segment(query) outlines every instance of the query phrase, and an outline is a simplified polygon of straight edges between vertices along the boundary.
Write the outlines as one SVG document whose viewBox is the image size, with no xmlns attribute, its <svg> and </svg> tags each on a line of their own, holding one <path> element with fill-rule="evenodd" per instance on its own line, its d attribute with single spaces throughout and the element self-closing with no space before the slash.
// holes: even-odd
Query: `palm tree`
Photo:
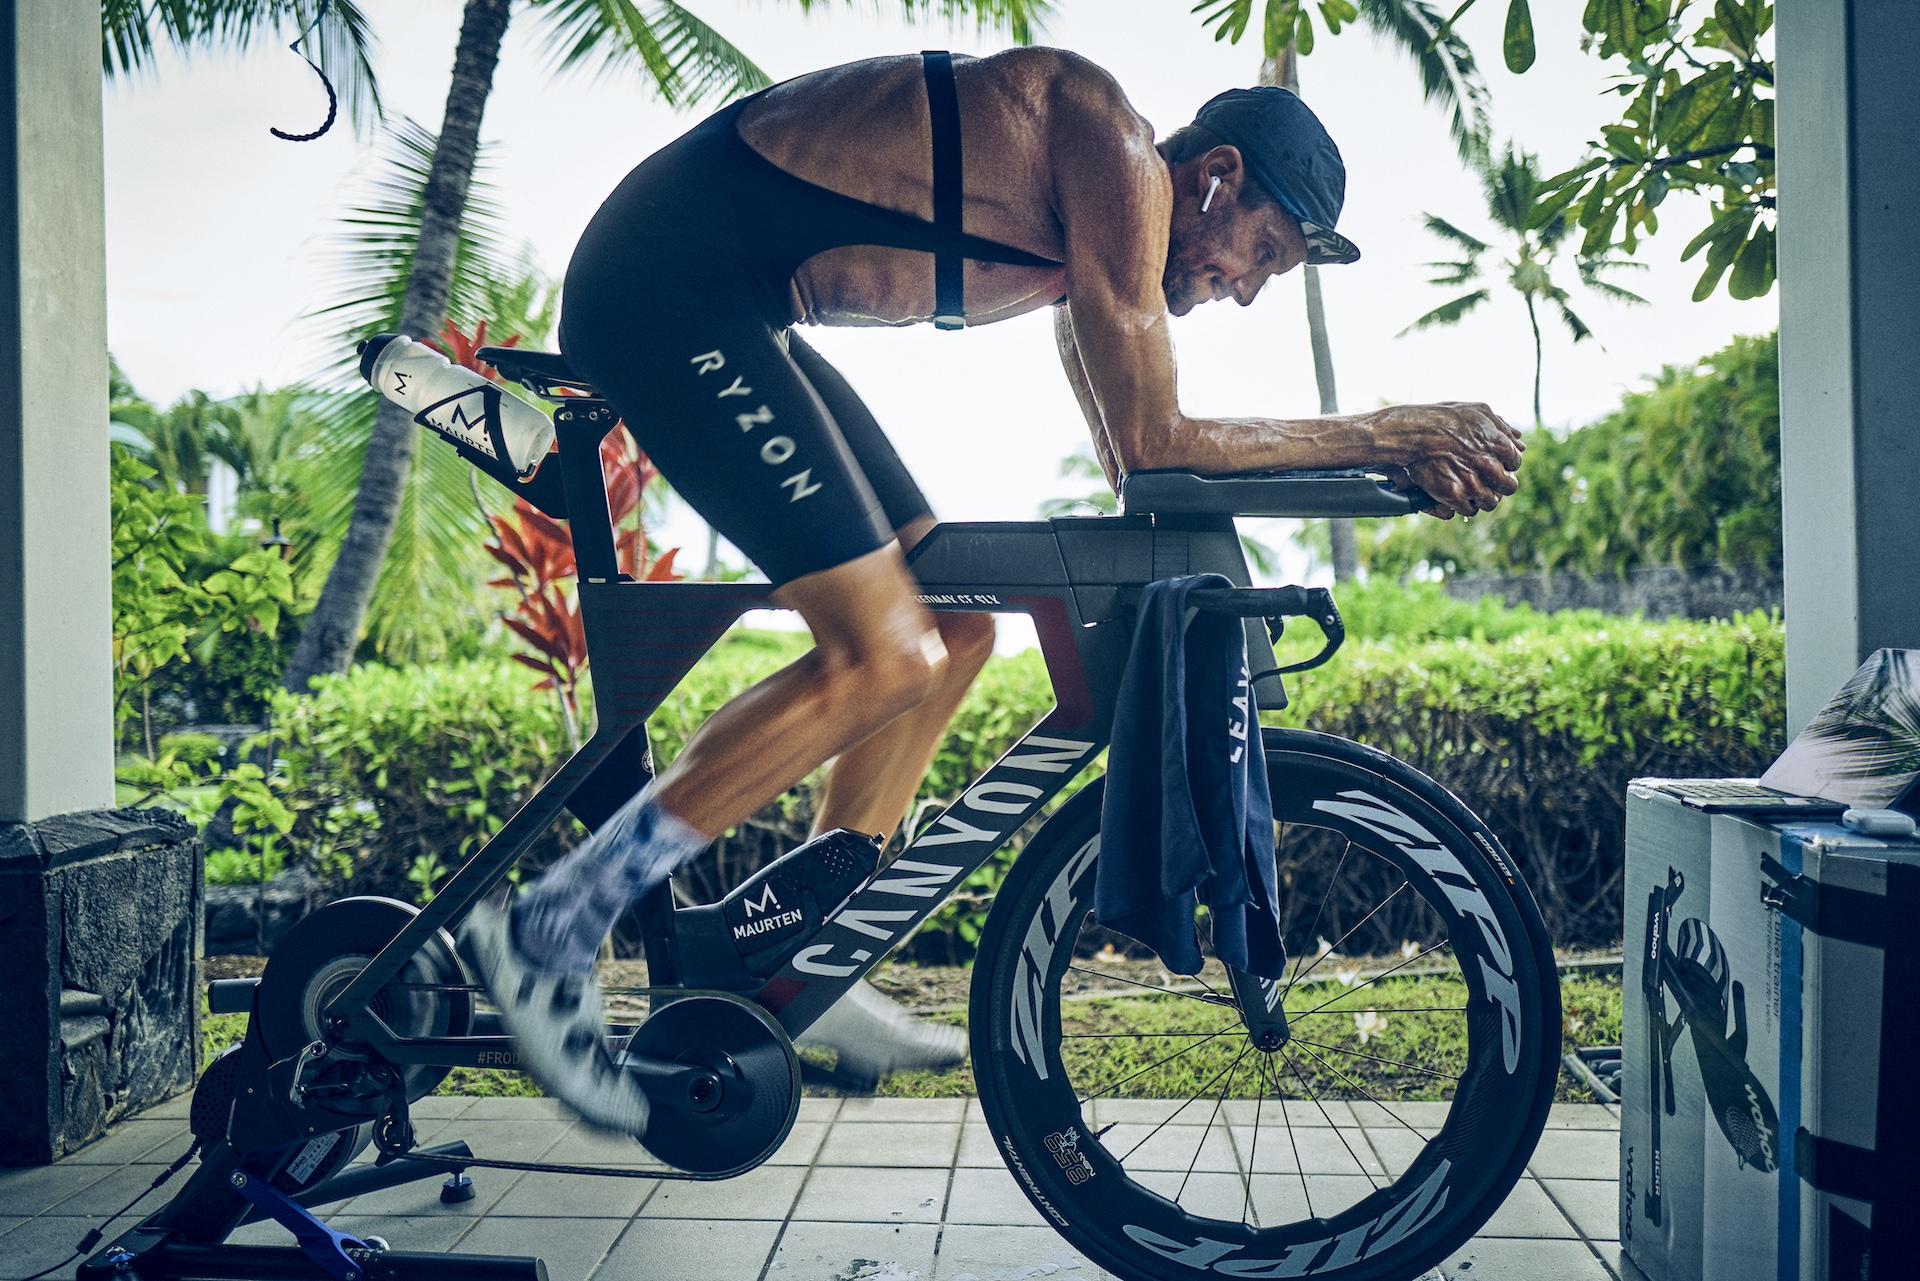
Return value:
<svg viewBox="0 0 1920 1281">
<path fill-rule="evenodd" d="M 1538 310 L 1550 305 L 1560 316 L 1576 344 L 1593 336 L 1589 326 L 1571 309 L 1569 292 L 1553 279 L 1553 269 L 1566 246 L 1570 225 L 1564 212 L 1542 204 L 1543 184 L 1535 156 L 1509 146 L 1501 156 L 1479 167 L 1489 216 L 1511 247 L 1511 255 L 1503 260 L 1507 284 L 1521 297 L 1532 329 L 1534 352 L 1534 426 L 1543 425 L 1541 402 L 1543 344 Z M 1457 323 L 1491 297 L 1491 277 L 1482 262 L 1494 247 L 1448 221 L 1429 213 L 1425 217 L 1427 229 L 1460 253 L 1458 258 L 1426 264 L 1438 272 L 1429 283 L 1448 287 L 1477 286 L 1421 316 L 1400 333 Z M 1646 299 L 1603 278 L 1605 273 L 1623 269 L 1645 270 L 1645 264 L 1626 260 L 1608 250 L 1594 256 L 1576 255 L 1576 273 L 1581 283 L 1598 294 L 1624 303 L 1645 305 Z"/>
<path fill-rule="evenodd" d="M 641 70 L 666 102 L 679 106 L 729 97 L 764 86 L 769 79 L 745 53 L 675 0 L 529 0 L 525 7 L 545 26 L 548 49 L 559 69 Z M 478 151 L 479 129 L 511 13 L 511 0 L 466 0 L 445 109 L 426 184 L 420 229 L 398 319 L 402 333 L 437 334 L 447 314 L 460 226 Z M 313 676 L 343 670 L 354 650 L 395 529 L 413 467 L 418 433 L 406 411 L 383 401 L 374 417 L 348 530 L 283 680 L 289 689 L 304 690 Z M 102 0 L 104 65 L 110 74 L 149 65 L 159 37 L 181 46 L 245 47 L 265 34 L 308 24 L 326 0 Z M 357 119 L 378 111 L 378 97 L 367 55 L 371 30 L 353 0 L 334 0 L 332 15 L 319 23 L 311 41 L 317 63 L 344 76 L 349 110 Z M 1026 41 L 1052 0 L 899 0 L 907 16 L 967 16 Z M 827 0 L 793 0 L 805 11 L 827 7 Z"/>
<path fill-rule="evenodd" d="M 1448 112 L 1449 131 L 1462 158 L 1470 163 L 1484 153 L 1490 128 L 1487 112 L 1488 94 L 1470 48 L 1452 32 L 1449 20 L 1426 0 L 1352 0 L 1352 17 L 1410 58 L 1421 79 L 1425 99 Z M 1260 82 L 1300 92 L 1299 61 L 1313 46 L 1312 24 L 1296 0 L 1266 0 L 1267 55 L 1262 62 Z M 1338 414 L 1339 407 L 1319 269 L 1310 265 L 1303 267 L 1306 313 L 1321 414 Z M 1358 577 L 1358 554 L 1353 523 L 1350 518 L 1330 518 L 1329 531 L 1335 581 L 1346 582 Z M 1252 16 L 1253 0 L 1216 0 L 1201 7 L 1204 21 L 1217 27 L 1215 31 L 1237 41 Z M 1332 18 L 1324 6 L 1323 18 Z"/>
</svg>

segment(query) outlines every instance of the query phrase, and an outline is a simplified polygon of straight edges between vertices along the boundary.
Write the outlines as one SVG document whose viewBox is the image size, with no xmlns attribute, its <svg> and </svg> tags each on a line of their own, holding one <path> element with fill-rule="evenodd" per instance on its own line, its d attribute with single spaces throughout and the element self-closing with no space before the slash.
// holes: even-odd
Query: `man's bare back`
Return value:
<svg viewBox="0 0 1920 1281">
<path fill-rule="evenodd" d="M 871 59 L 806 74 L 771 89 L 747 108 L 737 124 L 742 138 L 765 158 L 793 175 L 863 201 L 929 220 L 932 216 L 930 111 L 919 55 Z M 963 148 L 964 221 L 967 231 L 1064 263 L 1064 232 L 1051 200 L 1050 139 L 1057 122 L 1070 114 L 1074 80 L 1106 75 L 1085 60 L 1058 50 L 1029 47 L 955 62 Z M 934 316 L 933 265 L 926 253 L 872 246 L 847 246 L 808 260 L 793 280 L 794 321 L 829 325 L 912 324 Z M 970 323 L 979 324 L 1029 312 L 1055 302 L 1065 290 L 1065 270 L 968 261 L 964 273 Z M 1121 127 L 1149 128 L 1132 112 Z"/>
</svg>

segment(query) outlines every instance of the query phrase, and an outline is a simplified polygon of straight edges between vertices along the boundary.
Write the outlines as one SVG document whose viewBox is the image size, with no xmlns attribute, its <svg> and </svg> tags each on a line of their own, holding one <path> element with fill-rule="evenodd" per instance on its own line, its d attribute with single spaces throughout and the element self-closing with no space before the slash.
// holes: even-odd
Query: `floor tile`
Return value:
<svg viewBox="0 0 1920 1281">
<path fill-rule="evenodd" d="M 960 1281 L 968 1276 L 980 1281 L 1037 1281 L 1056 1276 L 1064 1281 L 1095 1281 L 1102 1274 L 1051 1228 L 1040 1226 L 980 1226 L 955 1224 L 942 1231 L 932 1281 Z"/>
<path fill-rule="evenodd" d="M 1208 1129 L 1199 1125 L 1167 1125 L 1158 1129 L 1148 1124 L 1116 1124 L 1098 1139 L 1108 1152 L 1130 1170 L 1196 1169 L 1214 1171 L 1233 1171 L 1239 1168 L 1226 1126 L 1217 1124 Z"/>
<path fill-rule="evenodd" d="M 709 1221 L 636 1219 L 628 1226 L 593 1276 L 606 1281 L 750 1281 L 761 1274 L 782 1225 L 776 1222 Z"/>
<path fill-rule="evenodd" d="M 855 1224 L 796 1221 L 788 1224 L 767 1273 L 781 1281 L 917 1281 L 932 1275 L 938 1229 L 932 1224 Z"/>
<path fill-rule="evenodd" d="M 814 1160 L 829 1129 L 829 1122 L 797 1121 L 782 1145 L 768 1159 L 767 1165 L 808 1165 Z"/>
<path fill-rule="evenodd" d="M 1579 1239 L 1575 1227 L 1539 1184 L 1530 1178 L 1522 1178 L 1489 1221 L 1478 1232 L 1481 1237 L 1552 1239 Z"/>
<path fill-rule="evenodd" d="M 418 1100 L 409 1105 L 410 1115 L 417 1121 L 424 1119 L 445 1120 L 457 1117 L 466 1112 L 477 1101 L 468 1097 L 435 1095 Z"/>
<path fill-rule="evenodd" d="M 1385 1169 L 1361 1130 L 1320 1127 L 1291 1128 L 1265 1121 L 1259 1127 L 1234 1125 L 1231 1132 L 1243 1166 L 1259 1172 L 1298 1172 L 1335 1175 L 1385 1174 Z"/>
<path fill-rule="evenodd" d="M 871 1098 L 850 1098 L 843 1101 L 837 1117 L 838 1122 L 864 1121 L 885 1122 L 956 1122 L 965 1119 L 967 1099 Z"/>
<path fill-rule="evenodd" d="M 825 1221 L 860 1222 L 939 1222 L 946 1204 L 950 1175 L 946 1169 L 904 1168 L 891 1169 L 815 1167 L 803 1188 L 793 1211 L 794 1218 Z"/>
<path fill-rule="evenodd" d="M 636 1214 L 660 1185 L 660 1181 L 651 1179 L 588 1177 L 553 1174 L 526 1173 L 494 1204 L 491 1215 L 513 1217 L 556 1216 L 629 1219 Z M 501 1172 L 473 1171 L 475 1178 Z"/>
<path fill-rule="evenodd" d="M 1376 1156 L 1388 1174 L 1396 1178 L 1405 1172 L 1426 1148 L 1433 1132 L 1417 1134 L 1395 1126 L 1389 1129 L 1376 1128 L 1365 1131 L 1365 1135 Z"/>
<path fill-rule="evenodd" d="M 186 1118 L 190 1115 L 193 1091 L 187 1090 L 146 1108 L 137 1115 L 142 1119 L 155 1119 Z"/>
<path fill-rule="evenodd" d="M 1318 1101 L 1294 1099 L 1283 1100 L 1269 1098 L 1264 1100 L 1248 1099 L 1229 1099 L 1223 1106 L 1222 1113 L 1232 1124 L 1251 1127 L 1255 1122 L 1257 1113 L 1261 1128 L 1269 1124 L 1279 1125 L 1283 1117 L 1294 1127 L 1352 1127 L 1357 1124 L 1352 1109 L 1346 1102 L 1336 1099 Z"/>
<path fill-rule="evenodd" d="M 428 1252 L 451 1251 L 476 1225 L 470 1221 L 452 1216 L 427 1214 L 423 1215 L 341 1215 L 328 1221 L 337 1230 L 361 1237 L 378 1236 L 387 1241 L 389 1247 L 397 1251 Z M 523 1250 L 502 1252 L 524 1254 L 531 1253 Z M 288 1241 L 288 1235 L 283 1231 L 280 1239 Z"/>
<path fill-rule="evenodd" d="M 1444 1125 L 1452 1109 L 1451 1102 L 1426 1102 L 1422 1101 L 1381 1103 L 1363 1100 L 1348 1103 L 1356 1119 L 1366 1128 L 1400 1128 L 1402 1124 L 1419 1129 L 1436 1129 Z"/>
<path fill-rule="evenodd" d="M 1547 1125 L 1549 1129 L 1619 1130 L 1618 1115 L 1609 1107 L 1599 1104 L 1565 1103 L 1553 1103 L 1550 1107 Z"/>
<path fill-rule="evenodd" d="M 1045 1226 L 1046 1220 L 1028 1199 L 1013 1176 L 1004 1169 L 963 1168 L 955 1171 L 945 1217 L 948 1224 Z"/>
<path fill-rule="evenodd" d="M 1568 1130 L 1548 1130 L 1542 1136 L 1528 1167 L 1537 1177 L 1550 1178 L 1617 1180 L 1619 1168 L 1619 1135 L 1615 1132 Z"/>
<path fill-rule="evenodd" d="M 1619 1232 L 1619 1205 L 1618 1184 L 1610 1180 L 1554 1180 L 1542 1180 L 1546 1190 L 1580 1231 L 1594 1241 L 1616 1239 Z"/>
<path fill-rule="evenodd" d="M 714 1182 L 666 1181 L 646 1203 L 641 1216 L 686 1219 L 783 1219 L 788 1216 L 808 1171 L 803 1167 L 763 1166 L 737 1178 Z"/>
<path fill-rule="evenodd" d="M 142 1159 L 146 1153 L 186 1132 L 186 1122 L 184 1118 L 126 1120 L 114 1126 L 108 1133 L 62 1159 L 61 1164 L 125 1164 Z"/>
<path fill-rule="evenodd" d="M 73 1216 L 95 1218 L 111 1213 L 147 1192 L 155 1179 L 165 1171 L 165 1165 L 142 1165 L 92 1168 L 101 1173 L 101 1177 L 86 1183 L 76 1193 L 48 1206 L 44 1213 L 62 1217 Z M 136 1204 L 136 1213 L 144 1217 L 187 1183 L 188 1172 L 184 1170 L 160 1188 Z"/>
<path fill-rule="evenodd" d="M 1488 1238 L 1477 1238 L 1440 1265 L 1436 1272 L 1449 1281 L 1609 1281 L 1609 1273 L 1582 1241 L 1546 1241 Z"/>
<path fill-rule="evenodd" d="M 971 1123 L 984 1123 L 986 1119 L 983 1107 L 978 1097 L 967 1100 L 965 1120 Z"/>
<path fill-rule="evenodd" d="M 969 1123 L 964 1126 L 956 1164 L 963 1167 L 985 1167 L 1004 1168 L 1005 1160 L 989 1127 L 982 1123 Z"/>
<path fill-rule="evenodd" d="M 812 1097 L 801 1099 L 798 1121 L 831 1121 L 837 1116 L 843 1100 L 837 1097 Z"/>
<path fill-rule="evenodd" d="M 470 1100 L 470 1106 L 459 1115 L 468 1120 L 507 1120 L 520 1121 L 539 1120 L 573 1122 L 578 1115 L 566 1104 L 557 1098 L 545 1097 L 483 1097 Z"/>
<path fill-rule="evenodd" d="M 628 1225 L 613 1219 L 549 1218 L 534 1220 L 489 1219 L 474 1225 L 455 1247 L 457 1253 L 516 1257 L 531 1256 L 542 1260 L 552 1281 L 584 1281 L 607 1255 Z M 459 1265 L 449 1260 L 448 1277 L 459 1277 Z"/>
<path fill-rule="evenodd" d="M 0 1216 L 30 1217 L 44 1212 L 107 1176 L 112 1171 L 102 1166 L 57 1164 L 53 1165 L 0 1170 Z M 157 1169 L 148 1175 L 149 1179 L 158 1173 Z"/>
<path fill-rule="evenodd" d="M 514 1171 L 475 1169 L 469 1171 L 475 1193 L 471 1200 L 451 1204 L 443 1203 L 440 1198 L 441 1178 L 427 1178 L 359 1195 L 347 1201 L 335 1213 L 356 1216 L 420 1216 L 470 1220 L 488 1215 L 524 1175 Z"/>
<path fill-rule="evenodd" d="M 56 1264 L 71 1255 L 82 1236 L 91 1225 L 73 1218 L 43 1216 L 21 1223 L 0 1237 L 0 1281 L 15 1281 Z M 102 1240 L 102 1244 L 112 1240 L 117 1233 L 134 1225 L 138 1219 L 130 1214 L 118 1221 Z M 71 1266 L 56 1275 L 72 1277 Z"/>
<path fill-rule="evenodd" d="M 539 1159 L 547 1162 L 594 1165 L 661 1166 L 662 1162 L 655 1158 L 639 1143 L 625 1136 L 607 1134 L 587 1126 L 576 1124 L 568 1129 Z M 489 1156 L 494 1154 L 482 1148 L 479 1137 L 470 1142 L 477 1155 Z M 515 1124 L 510 1122 L 493 1122 L 492 1125 Z"/>
<path fill-rule="evenodd" d="M 950 1166 L 955 1155 L 961 1127 L 959 1121 L 939 1123 L 906 1122 L 874 1123 L 837 1121 L 831 1128 L 816 1159 L 820 1165 L 859 1166 Z"/>
</svg>

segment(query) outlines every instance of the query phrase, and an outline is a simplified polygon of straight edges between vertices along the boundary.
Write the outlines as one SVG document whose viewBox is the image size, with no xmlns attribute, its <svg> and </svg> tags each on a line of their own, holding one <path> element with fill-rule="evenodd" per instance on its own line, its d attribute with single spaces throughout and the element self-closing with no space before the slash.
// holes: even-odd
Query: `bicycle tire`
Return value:
<svg viewBox="0 0 1920 1281">
<path fill-rule="evenodd" d="M 1115 1124 L 1096 1128 L 1061 1057 L 1061 984 L 1091 914 L 1102 780 L 1087 786 L 1041 828 L 1009 872 L 984 927 L 970 1004 L 972 1051 L 978 1092 L 996 1149 L 1039 1214 L 1092 1262 L 1128 1281 L 1184 1281 L 1201 1276 L 1304 1276 L 1370 1281 L 1419 1276 L 1454 1252 L 1495 1212 L 1521 1177 L 1546 1120 L 1559 1066 L 1560 1000 L 1552 953 L 1533 898 L 1490 830 L 1447 790 L 1399 760 L 1350 741 L 1307 731 L 1266 730 L 1264 745 L 1278 821 L 1332 832 L 1397 867 L 1447 930 L 1469 998 L 1461 1009 L 1468 1054 L 1443 1123 L 1421 1146 L 1402 1169 L 1339 1213 L 1259 1225 L 1201 1216 L 1143 1182 L 1101 1139 Z M 1259 1110 L 1250 1155 L 1236 1134 L 1228 1135 L 1250 1206 L 1259 1181 Z M 1308 1207 L 1316 1174 L 1295 1148 L 1293 1156 Z M 1421 844 L 1398 820 L 1381 821 L 1383 801 L 1433 839 Z M 1263 1100 L 1256 1108 L 1279 1107 L 1293 1142 L 1292 1111 Z M 1316 1095 L 1335 1137 L 1347 1140 Z M 1363 1174 L 1367 1159 L 1349 1149 Z"/>
</svg>

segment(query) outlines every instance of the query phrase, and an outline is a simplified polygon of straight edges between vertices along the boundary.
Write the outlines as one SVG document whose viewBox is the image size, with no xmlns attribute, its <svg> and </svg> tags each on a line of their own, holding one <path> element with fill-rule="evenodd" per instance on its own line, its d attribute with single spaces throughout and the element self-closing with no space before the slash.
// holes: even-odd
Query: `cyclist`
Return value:
<svg viewBox="0 0 1920 1281">
<path fill-rule="evenodd" d="M 607 1054 L 592 961 L 617 915 L 701 848 L 831 758 L 816 828 L 889 833 L 901 822 L 950 717 L 993 648 L 988 615 L 928 614 L 902 557 L 934 524 L 928 505 L 868 411 L 838 373 L 794 332 L 797 324 L 982 324 L 1053 306 L 1059 352 L 1110 483 L 1133 469 L 1176 468 L 1205 473 L 1363 465 L 1395 467 L 1436 499 L 1440 519 L 1488 510 L 1515 489 L 1521 437 L 1483 404 L 1418 405 L 1313 419 L 1193 417 L 1179 408 L 1168 317 L 1226 297 L 1248 306 L 1268 279 L 1306 262 L 1351 263 L 1359 251 L 1335 231 L 1346 181 L 1339 153 L 1314 113 L 1284 89 L 1229 90 L 1161 143 L 1109 74 L 1069 51 L 1031 47 L 974 59 L 935 54 L 871 59 L 810 73 L 728 106 L 634 168 L 591 219 L 566 273 L 560 340 L 569 362 L 607 396 L 675 490 L 761 569 L 812 630 L 815 649 L 718 710 L 653 784 L 503 910 L 476 910 L 461 940 L 517 1041 L 525 1070 L 597 1126 L 642 1134 L 647 1101 Z"/>
</svg>

